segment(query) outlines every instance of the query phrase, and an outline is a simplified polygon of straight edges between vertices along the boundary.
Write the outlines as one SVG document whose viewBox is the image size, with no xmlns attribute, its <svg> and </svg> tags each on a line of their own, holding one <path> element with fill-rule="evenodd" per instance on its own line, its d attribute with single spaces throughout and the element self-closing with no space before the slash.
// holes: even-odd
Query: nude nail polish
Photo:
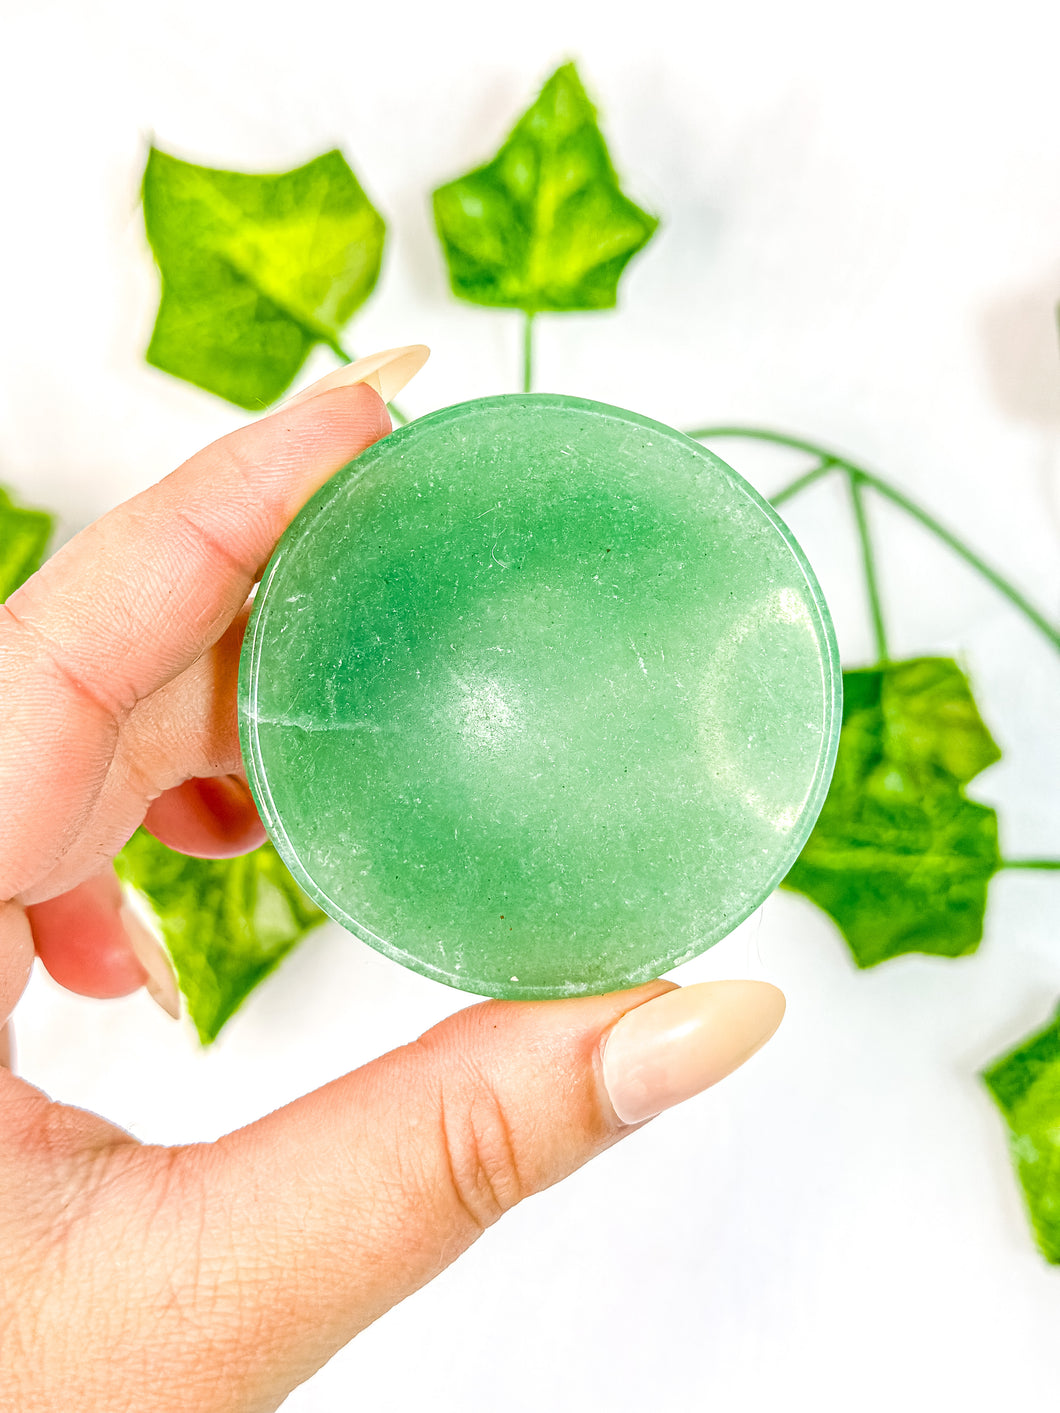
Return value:
<svg viewBox="0 0 1060 1413">
<path fill-rule="evenodd" d="M 281 404 L 275 411 L 286 410 L 336 388 L 365 384 L 378 393 L 385 403 L 397 396 L 426 363 L 431 350 L 423 345 L 412 345 L 387 350 L 358 359 L 332 372 Z"/>
<path fill-rule="evenodd" d="M 698 984 L 670 991 L 625 1014 L 610 1030 L 602 1048 L 603 1080 L 617 1117 L 626 1124 L 639 1123 L 715 1084 L 750 1058 L 771 1037 L 779 1025 L 785 1010 L 784 994 L 772 984 L 758 981 L 725 980 Z"/>
<path fill-rule="evenodd" d="M 181 1015 L 181 1001 L 174 970 L 167 954 L 160 943 L 127 903 L 120 908 L 121 919 L 132 950 L 147 974 L 145 988 L 154 1001 L 175 1020 Z"/>
</svg>

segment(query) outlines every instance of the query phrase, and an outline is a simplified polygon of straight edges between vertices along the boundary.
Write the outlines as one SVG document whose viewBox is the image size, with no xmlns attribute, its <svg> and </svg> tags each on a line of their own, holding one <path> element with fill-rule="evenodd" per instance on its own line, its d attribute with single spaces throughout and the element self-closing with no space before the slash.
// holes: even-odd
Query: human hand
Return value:
<svg viewBox="0 0 1060 1413">
<path fill-rule="evenodd" d="M 626 992 L 569 1001 L 475 1004 L 406 1046 L 215 1143 L 168 1148 L 142 1145 L 100 1117 L 60 1104 L 0 1067 L 0 1239 L 6 1262 L 0 1297 L 0 1407 L 32 1413 L 254 1412 L 271 1409 L 363 1327 L 442 1270 L 514 1203 L 564 1177 L 658 1112 L 722 1078 L 769 1038 L 784 1012 L 781 993 L 762 982 L 717 982 L 680 989 L 661 980 Z M 248 593 L 287 523 L 328 476 L 390 429 L 383 400 L 366 386 L 338 386 L 331 384 L 209 447 L 158 485 L 113 511 L 67 544 L 0 612 L 0 1027 L 23 992 L 35 952 L 58 982 L 87 996 L 121 996 L 146 982 L 110 860 L 140 823 L 183 852 L 220 856 L 247 851 L 265 837 L 241 773 L 234 689 Z"/>
</svg>

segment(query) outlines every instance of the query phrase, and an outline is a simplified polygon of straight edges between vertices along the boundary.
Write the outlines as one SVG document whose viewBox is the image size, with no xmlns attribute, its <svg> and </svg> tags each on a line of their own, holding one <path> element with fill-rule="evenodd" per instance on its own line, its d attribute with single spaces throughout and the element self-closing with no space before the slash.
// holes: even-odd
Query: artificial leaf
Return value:
<svg viewBox="0 0 1060 1413">
<path fill-rule="evenodd" d="M 478 304 L 536 312 L 605 309 L 615 306 L 618 281 L 628 261 L 650 240 L 659 222 L 627 198 L 621 190 L 595 112 L 573 64 L 566 64 L 555 72 L 491 161 L 434 192 L 434 212 L 455 295 Z"/>
<path fill-rule="evenodd" d="M 1005 1118 L 1010 1133 L 1010 1149 L 1040 1249 L 1049 1261 L 1060 1265 L 1060 1011 L 1046 1027 L 994 1063 L 982 1076 Z"/>
<path fill-rule="evenodd" d="M 296 169 L 278 175 L 258 175 L 212 169 L 188 163 L 152 147 L 144 173 L 143 202 L 146 231 L 161 274 L 161 300 L 146 360 L 151 364 L 252 410 L 266 407 L 288 387 L 314 343 L 323 342 L 339 352 L 339 331 L 371 292 L 379 275 L 385 227 L 339 150 L 330 151 Z"/>
<path fill-rule="evenodd" d="M 15 503 L 4 489 L 0 486 L 0 603 L 4 602 L 43 562 L 54 525 L 54 518 L 42 510 L 26 508 Z"/>
<path fill-rule="evenodd" d="M 868 670 L 845 672 L 843 721 L 835 774 L 822 814 L 784 886 L 807 895 L 835 919 L 859 966 L 866 967 L 908 951 L 956 957 L 974 951 L 981 939 L 989 879 L 1000 867 L 996 812 L 966 797 L 963 786 L 1001 755 L 979 715 L 966 678 L 953 660 L 923 657 Z"/>
<path fill-rule="evenodd" d="M 119 877 L 142 896 L 154 914 L 177 973 L 179 985 L 203 1044 L 211 1043 L 248 994 L 310 930 L 327 919 L 303 893 L 269 843 L 244 856 L 226 860 L 204 860 L 175 853 L 141 829 L 115 859 Z"/>
</svg>

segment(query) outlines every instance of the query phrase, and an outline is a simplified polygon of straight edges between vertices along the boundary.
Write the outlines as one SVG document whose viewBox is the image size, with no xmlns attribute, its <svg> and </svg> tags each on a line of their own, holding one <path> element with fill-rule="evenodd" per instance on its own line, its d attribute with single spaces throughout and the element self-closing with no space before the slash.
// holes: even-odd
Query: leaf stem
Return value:
<svg viewBox="0 0 1060 1413">
<path fill-rule="evenodd" d="M 328 345 L 337 356 L 346 363 L 351 363 L 355 361 L 355 356 L 347 350 L 337 341 L 328 340 Z M 408 424 L 409 418 L 394 404 L 389 402 L 388 407 L 392 420 L 400 426 Z"/>
<path fill-rule="evenodd" d="M 777 507 L 793 497 L 831 471 L 838 468 L 838 464 L 830 457 L 826 457 L 818 465 L 807 472 L 797 477 L 770 498 L 770 504 Z"/>
<path fill-rule="evenodd" d="M 874 551 L 863 495 L 863 479 L 859 473 L 848 469 L 847 474 L 855 522 L 861 549 L 864 578 L 874 634 L 876 655 L 876 666 L 883 666 L 889 659 L 889 653 Z"/>
<path fill-rule="evenodd" d="M 834 467 L 838 467 L 889 500 L 918 522 L 972 568 L 1001 595 L 1060 652 L 1060 628 L 1053 624 L 1011 583 L 930 513 L 884 479 L 809 440 L 769 430 L 749 427 L 724 426 L 698 429 L 689 433 L 694 439 L 706 441 L 725 438 L 739 438 L 777 444 L 818 457 L 821 464 L 783 488 L 773 500 L 775 505 L 797 493 Z"/>
<path fill-rule="evenodd" d="M 725 438 L 736 438 L 754 440 L 772 443 L 817 456 L 833 465 L 850 465 L 843 459 L 808 440 L 767 429 L 735 426 L 719 426 L 688 431 L 686 435 L 696 440 L 709 440 Z"/>
<path fill-rule="evenodd" d="M 1003 859 L 1000 866 L 1003 869 L 1011 869 L 1060 871 L 1060 859 L 1038 858 L 1040 859 Z"/>
<path fill-rule="evenodd" d="M 526 311 L 523 333 L 523 392 L 528 394 L 532 389 L 533 379 L 534 347 L 533 343 L 534 313 Z"/>
<path fill-rule="evenodd" d="M 1055 649 L 1060 653 L 1060 629 L 1049 622 L 1014 585 L 1005 579 L 975 552 L 929 513 L 883 479 L 870 473 L 861 472 L 862 480 L 921 524 L 974 569 L 1004 597 L 1049 640 Z"/>
</svg>

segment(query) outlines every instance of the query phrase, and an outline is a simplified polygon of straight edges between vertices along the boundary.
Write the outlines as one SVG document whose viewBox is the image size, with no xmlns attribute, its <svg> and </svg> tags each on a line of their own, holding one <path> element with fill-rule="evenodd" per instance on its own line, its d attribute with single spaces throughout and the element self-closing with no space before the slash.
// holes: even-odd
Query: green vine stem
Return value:
<svg viewBox="0 0 1060 1413">
<path fill-rule="evenodd" d="M 1040 858 L 1036 859 L 1003 859 L 1000 868 L 1007 869 L 1060 871 L 1060 859 Z"/>
<path fill-rule="evenodd" d="M 873 545 L 864 502 L 862 478 L 856 472 L 848 471 L 847 477 L 862 555 L 863 571 L 873 628 L 876 654 L 876 666 L 885 665 L 889 660 L 889 653 Z"/>
<path fill-rule="evenodd" d="M 525 315 L 523 334 L 523 393 L 529 393 L 532 389 L 533 382 L 534 356 L 533 332 L 534 328 L 534 314 L 528 311 Z"/>
<path fill-rule="evenodd" d="M 782 488 L 772 499 L 774 506 L 780 505 L 833 470 L 841 470 L 861 487 L 867 486 L 897 506 L 931 533 L 971 567 L 1000 594 L 1060 652 L 1060 628 L 1053 624 L 1012 584 L 930 513 L 884 479 L 811 441 L 786 434 L 753 428 L 724 426 L 692 430 L 689 435 L 697 440 L 708 441 L 735 438 L 771 443 L 800 451 L 817 458 L 818 464 Z"/>
<path fill-rule="evenodd" d="M 820 479 L 826 474 L 837 467 L 836 461 L 829 457 L 822 460 L 819 464 L 790 483 L 772 498 L 771 503 L 777 507 Z"/>
<path fill-rule="evenodd" d="M 1014 586 L 933 516 L 883 479 L 870 473 L 862 473 L 863 480 L 878 493 L 903 510 L 960 557 L 1000 594 L 1004 597 L 1033 625 L 1042 633 L 1056 650 L 1060 653 L 1060 629 L 1054 625 Z"/>
<path fill-rule="evenodd" d="M 388 407 L 392 420 L 399 426 L 406 425 L 409 419 L 398 407 L 391 402 Z M 348 363 L 355 362 L 355 357 L 338 343 L 329 341 L 329 345 L 339 358 Z"/>
</svg>

